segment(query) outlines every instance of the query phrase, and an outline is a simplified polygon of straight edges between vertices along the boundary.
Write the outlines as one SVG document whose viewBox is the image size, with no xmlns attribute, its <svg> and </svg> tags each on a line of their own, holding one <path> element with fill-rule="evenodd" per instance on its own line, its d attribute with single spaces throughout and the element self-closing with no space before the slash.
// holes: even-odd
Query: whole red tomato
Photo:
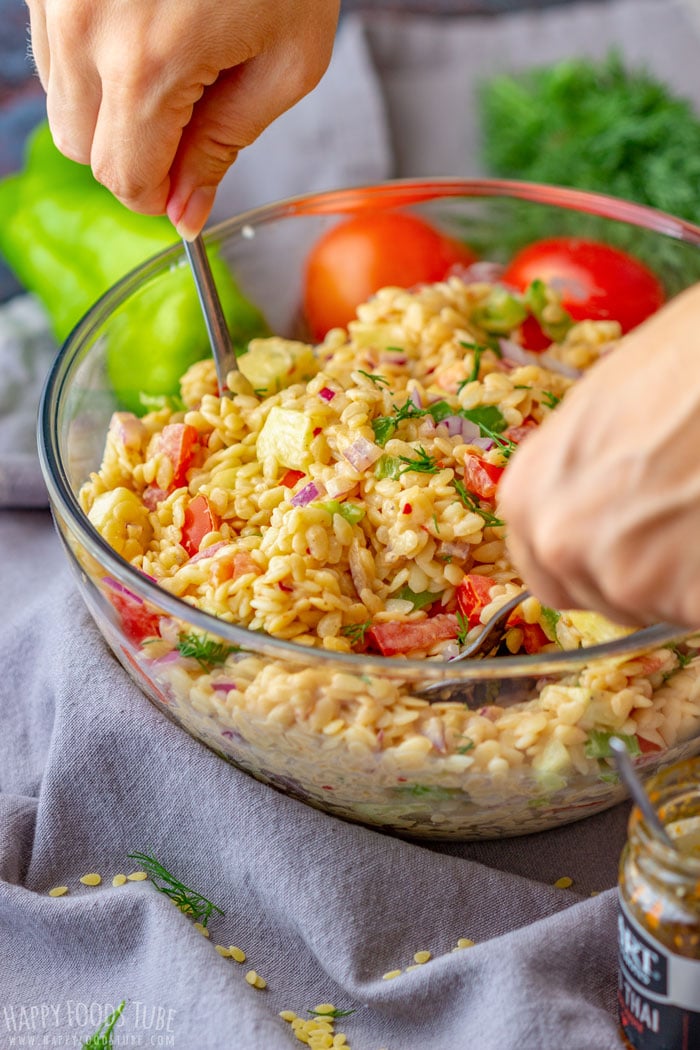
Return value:
<svg viewBox="0 0 700 1050">
<path fill-rule="evenodd" d="M 343 221 L 326 232 L 314 245 L 306 262 L 303 303 L 305 315 L 312 337 L 319 341 L 332 327 L 344 327 L 355 316 L 356 308 L 382 287 L 390 285 L 408 288 L 418 284 L 442 280 L 454 265 L 468 266 L 477 258 L 468 247 L 448 237 L 423 220 L 406 212 L 392 212 L 366 212 Z"/>
<path fill-rule="evenodd" d="M 518 252 L 507 267 L 502 278 L 504 282 L 523 291 L 536 279 L 540 279 L 560 292 L 562 305 L 574 320 L 592 319 L 597 320 L 613 319 L 620 322 L 623 332 L 629 331 L 659 309 L 665 300 L 663 287 L 655 275 L 641 262 L 622 251 L 603 243 L 572 237 L 561 237 L 537 241 Z M 536 323 L 526 323 L 525 342 L 533 350 L 549 344 Z"/>
</svg>

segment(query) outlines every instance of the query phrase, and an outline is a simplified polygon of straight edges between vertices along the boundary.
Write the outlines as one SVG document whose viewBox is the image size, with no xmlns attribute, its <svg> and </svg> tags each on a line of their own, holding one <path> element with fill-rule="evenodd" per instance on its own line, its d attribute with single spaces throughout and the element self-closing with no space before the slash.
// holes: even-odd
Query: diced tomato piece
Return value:
<svg viewBox="0 0 700 1050">
<path fill-rule="evenodd" d="M 470 628 L 476 626 L 480 621 L 480 615 L 482 611 L 491 601 L 490 592 L 494 584 L 493 579 L 477 574 L 466 574 L 458 585 L 456 594 L 458 606 L 462 614 L 467 620 Z"/>
<path fill-rule="evenodd" d="M 657 672 L 665 664 L 665 658 L 663 654 L 649 654 L 636 658 L 634 662 L 639 664 L 644 675 L 649 676 Z"/>
<path fill-rule="evenodd" d="M 458 630 L 457 619 L 454 614 L 441 613 L 422 621 L 414 622 L 388 622 L 377 624 L 368 629 L 365 637 L 369 647 L 379 650 L 382 655 L 389 656 L 408 654 L 414 651 L 430 649 L 438 642 L 456 638 Z"/>
<path fill-rule="evenodd" d="M 196 555 L 205 536 L 216 528 L 214 516 L 207 499 L 203 494 L 199 494 L 191 500 L 185 510 L 183 526 L 181 536 L 181 543 L 190 557 Z"/>
<path fill-rule="evenodd" d="M 533 352 L 539 353 L 548 349 L 552 344 L 552 339 L 545 335 L 537 319 L 533 316 L 528 316 L 523 322 L 520 328 L 522 342 L 525 348 Z"/>
<path fill-rule="evenodd" d="M 538 624 L 523 623 L 518 625 L 523 634 L 523 647 L 528 654 L 534 654 L 540 652 L 544 646 L 549 645 L 549 639 L 541 626 Z"/>
<path fill-rule="evenodd" d="M 528 418 L 523 423 L 518 426 L 514 426 L 510 427 L 503 433 L 503 437 L 518 444 L 528 436 L 538 425 L 535 420 Z"/>
<path fill-rule="evenodd" d="M 494 499 L 498 484 L 505 468 L 488 462 L 475 454 L 469 454 L 465 457 L 464 468 L 466 489 L 480 499 L 490 500 Z"/>
<path fill-rule="evenodd" d="M 302 478 L 305 476 L 304 472 L 290 468 L 285 473 L 280 480 L 282 485 L 286 487 L 291 488 Z"/>
<path fill-rule="evenodd" d="M 170 487 L 170 491 L 186 485 L 186 474 L 191 464 L 195 445 L 198 443 L 199 437 L 198 431 L 192 426 L 182 423 L 165 425 L 160 435 L 160 449 L 171 461 L 173 465 L 173 477 Z"/>
<path fill-rule="evenodd" d="M 635 257 L 605 243 L 574 237 L 555 237 L 538 241 L 523 248 L 511 259 L 502 276 L 503 282 L 523 291 L 537 278 L 555 288 L 560 296 L 562 306 L 574 320 L 615 318 L 620 324 L 623 332 L 629 331 L 659 309 L 665 300 L 664 288 L 656 275 Z M 525 338 L 529 349 L 539 348 Z"/>
<path fill-rule="evenodd" d="M 124 633 L 131 642 L 138 645 L 146 638 L 159 637 L 160 616 L 150 611 L 144 603 L 137 597 L 121 591 L 115 591 L 109 594 L 109 599 L 118 615 Z"/>
<path fill-rule="evenodd" d="M 240 551 L 235 553 L 232 560 L 233 566 L 232 578 L 235 580 L 244 575 L 251 573 L 260 574 L 260 568 L 250 554 L 245 551 Z"/>
<path fill-rule="evenodd" d="M 507 627 L 518 627 L 521 631 L 523 635 L 523 647 L 528 654 L 533 654 L 541 651 L 544 646 L 551 642 L 541 625 L 536 623 L 534 624 L 527 623 L 517 609 L 508 617 L 506 623 Z"/>
<path fill-rule="evenodd" d="M 638 734 L 637 735 L 637 740 L 639 745 L 640 751 L 644 754 L 658 752 L 662 750 L 662 746 L 657 743 L 646 739 Z"/>
</svg>

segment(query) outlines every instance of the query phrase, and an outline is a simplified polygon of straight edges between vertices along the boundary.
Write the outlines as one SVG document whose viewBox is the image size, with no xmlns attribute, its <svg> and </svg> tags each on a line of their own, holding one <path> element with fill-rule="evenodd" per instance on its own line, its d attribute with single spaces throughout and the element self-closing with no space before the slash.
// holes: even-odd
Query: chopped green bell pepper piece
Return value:
<svg viewBox="0 0 700 1050">
<path fill-rule="evenodd" d="M 523 322 L 527 316 L 527 311 L 521 299 L 504 288 L 494 287 L 486 299 L 475 308 L 472 315 L 472 321 L 489 334 L 506 336 Z"/>
<path fill-rule="evenodd" d="M 0 253 L 23 286 L 39 299 L 46 311 L 56 340 L 63 341 L 78 321 L 108 289 L 145 260 L 178 243 L 177 235 L 166 216 L 147 216 L 131 212 L 91 175 L 90 169 L 65 158 L 54 146 L 47 123 L 42 123 L 29 139 L 24 169 L 0 181 Z M 137 412 L 144 412 L 149 398 L 177 395 L 179 377 L 194 362 L 208 355 L 209 345 L 192 277 L 184 263 L 163 273 L 130 297 L 111 317 L 106 328 L 108 374 L 121 406 Z M 258 308 L 243 296 L 223 260 L 210 248 L 211 263 L 235 348 L 244 350 L 250 338 L 270 333 Z"/>
</svg>

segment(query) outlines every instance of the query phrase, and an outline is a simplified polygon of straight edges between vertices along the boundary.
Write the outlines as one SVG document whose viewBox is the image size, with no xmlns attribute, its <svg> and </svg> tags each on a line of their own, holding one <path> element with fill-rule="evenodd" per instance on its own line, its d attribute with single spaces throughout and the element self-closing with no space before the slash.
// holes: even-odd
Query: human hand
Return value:
<svg viewBox="0 0 700 1050">
<path fill-rule="evenodd" d="M 508 526 L 508 546 L 528 588 L 551 607 L 599 610 L 615 622 L 639 625 L 664 620 L 690 628 L 700 627 L 700 285 L 695 285 L 623 339 L 622 344 L 578 382 L 552 416 L 521 445 L 505 473 L 499 489 L 499 509 Z"/>
<path fill-rule="evenodd" d="M 151 0 L 29 0 L 32 48 L 39 76 L 47 94 L 47 114 L 55 143 L 68 158 L 91 166 L 95 177 L 131 210 L 152 214 L 167 213 L 181 235 L 192 239 L 202 228 L 210 212 L 218 184 L 242 148 L 255 140 L 268 124 L 317 85 L 330 59 L 340 0 Z"/>
</svg>

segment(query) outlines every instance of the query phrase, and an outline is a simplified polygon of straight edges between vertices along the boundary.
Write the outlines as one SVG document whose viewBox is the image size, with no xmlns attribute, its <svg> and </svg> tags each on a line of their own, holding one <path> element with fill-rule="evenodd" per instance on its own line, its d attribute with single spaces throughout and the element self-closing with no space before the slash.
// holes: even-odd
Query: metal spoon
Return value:
<svg viewBox="0 0 700 1050">
<path fill-rule="evenodd" d="M 237 369 L 236 357 L 202 236 L 198 235 L 193 242 L 183 240 L 184 248 L 190 264 L 205 322 L 215 364 L 220 396 L 230 396 L 231 392 L 226 383 L 226 377 L 229 372 Z"/>
<path fill-rule="evenodd" d="M 446 662 L 450 664 L 490 651 L 499 646 L 507 630 L 506 624 L 511 612 L 530 596 L 529 590 L 523 590 L 503 604 L 485 624 L 475 638 L 460 651 L 458 655 Z M 464 703 L 463 694 L 464 683 L 454 678 L 432 683 L 415 694 L 432 702 L 443 701 L 452 699 Z M 522 697 L 515 696 L 508 700 L 510 704 L 518 702 Z M 459 695 L 454 695 L 456 689 L 459 690 Z"/>
<path fill-rule="evenodd" d="M 676 846 L 667 831 L 634 769 L 625 742 L 616 737 L 612 737 L 609 743 L 618 772 L 633 800 L 640 810 L 647 825 L 658 839 L 666 846 L 675 850 Z"/>
<path fill-rule="evenodd" d="M 478 635 L 454 657 L 449 662 L 450 664 L 491 650 L 499 646 L 505 635 L 507 628 L 506 624 L 511 613 L 524 601 L 532 595 L 526 588 L 504 603 L 484 625 Z"/>
</svg>

